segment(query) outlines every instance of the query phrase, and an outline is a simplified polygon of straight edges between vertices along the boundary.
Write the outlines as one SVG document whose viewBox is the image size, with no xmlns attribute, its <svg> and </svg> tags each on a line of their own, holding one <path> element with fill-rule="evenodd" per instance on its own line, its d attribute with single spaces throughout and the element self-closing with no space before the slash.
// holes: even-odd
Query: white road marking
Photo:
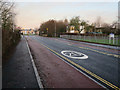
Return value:
<svg viewBox="0 0 120 90">
<path fill-rule="evenodd" d="M 82 71 L 71 64 L 66 61 L 62 58 L 58 56 L 54 53 L 52 51 L 53 54 L 59 58 L 64 62 L 75 69 L 76 70 L 80 72 L 87 77 L 98 84 L 99 85 L 107 90 L 108 90 L 107 87 L 103 86 L 102 84 L 92 78 Z"/>
<path fill-rule="evenodd" d="M 27 42 L 26 40 L 26 42 L 27 46 L 31 60 L 33 67 L 36 77 L 38 84 L 39 88 L 43 88 L 43 86 L 39 75 L 36 67 L 31 53 L 29 46 Z"/>
<path fill-rule="evenodd" d="M 88 56 L 80 52 L 73 51 L 67 50 L 63 50 L 65 51 L 61 51 L 62 54 L 67 57 L 75 59 L 87 59 L 88 57 Z"/>
</svg>

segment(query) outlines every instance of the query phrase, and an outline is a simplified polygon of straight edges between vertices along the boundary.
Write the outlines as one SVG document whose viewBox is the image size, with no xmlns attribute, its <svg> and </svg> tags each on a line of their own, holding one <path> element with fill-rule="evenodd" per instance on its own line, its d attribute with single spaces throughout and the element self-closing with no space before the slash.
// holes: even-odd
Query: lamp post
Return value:
<svg viewBox="0 0 120 90">
<path fill-rule="evenodd" d="M 2 17 L 1 13 L 2 15 L 2 11 L 0 10 L 0 30 L 2 30 L 2 18 L 1 17 Z"/>
<path fill-rule="evenodd" d="M 47 37 L 48 35 L 48 28 L 46 28 L 47 32 Z"/>
<path fill-rule="evenodd" d="M 55 25 L 55 38 L 56 36 L 56 21 L 54 21 Z"/>
<path fill-rule="evenodd" d="M 66 27 L 66 32 L 68 32 L 68 24 Z"/>
</svg>

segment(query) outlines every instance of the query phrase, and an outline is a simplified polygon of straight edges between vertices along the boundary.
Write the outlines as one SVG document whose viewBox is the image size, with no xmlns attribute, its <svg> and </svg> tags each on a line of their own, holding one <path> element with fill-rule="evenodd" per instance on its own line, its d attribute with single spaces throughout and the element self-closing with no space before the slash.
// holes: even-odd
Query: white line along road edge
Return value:
<svg viewBox="0 0 120 90">
<path fill-rule="evenodd" d="M 26 42 L 28 49 L 31 60 L 33 67 L 36 77 L 39 87 L 39 88 L 43 88 L 42 81 L 41 83 L 40 76 L 39 75 L 36 67 L 31 53 L 30 50 L 29 46 L 27 42 L 27 39 Z"/>
</svg>

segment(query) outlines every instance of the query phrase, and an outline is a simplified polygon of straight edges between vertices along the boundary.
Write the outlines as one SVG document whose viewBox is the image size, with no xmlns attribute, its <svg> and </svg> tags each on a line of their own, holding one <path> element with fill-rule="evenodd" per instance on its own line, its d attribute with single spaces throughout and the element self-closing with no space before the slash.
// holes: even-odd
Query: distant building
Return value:
<svg viewBox="0 0 120 90">
<path fill-rule="evenodd" d="M 86 33 L 85 27 L 84 26 L 80 26 L 79 28 L 81 32 L 79 33 L 84 34 Z"/>
<path fill-rule="evenodd" d="M 106 28 L 102 27 L 99 27 L 95 28 L 96 32 L 101 32 Z"/>
<path fill-rule="evenodd" d="M 69 27 L 66 32 L 69 33 L 78 33 L 80 32 L 77 30 L 75 30 L 75 26 L 69 26 Z M 80 33 L 82 34 L 86 33 L 84 27 L 82 26 L 80 26 L 80 30 L 81 32 Z M 82 31 L 82 29 L 83 29 L 83 30 Z"/>
<path fill-rule="evenodd" d="M 39 30 L 34 30 L 36 35 L 39 35 Z"/>
<path fill-rule="evenodd" d="M 31 29 L 23 29 L 22 28 L 21 33 L 26 34 L 36 34 L 35 30 Z"/>
</svg>

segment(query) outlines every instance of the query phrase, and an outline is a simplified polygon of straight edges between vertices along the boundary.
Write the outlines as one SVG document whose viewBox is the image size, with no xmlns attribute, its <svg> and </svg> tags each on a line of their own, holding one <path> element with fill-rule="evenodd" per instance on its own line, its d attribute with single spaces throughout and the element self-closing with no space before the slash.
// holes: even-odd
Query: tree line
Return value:
<svg viewBox="0 0 120 90">
<path fill-rule="evenodd" d="M 84 30 L 85 30 L 86 33 L 96 32 L 97 34 L 97 32 L 100 33 L 100 32 L 104 34 L 111 34 L 109 33 L 119 34 L 119 31 L 117 25 L 117 21 L 112 23 L 113 24 L 110 24 L 104 23 L 100 16 L 98 17 L 97 18 L 95 22 L 91 24 L 89 24 L 89 21 L 86 21 L 79 18 L 81 17 L 77 16 L 74 16 L 76 17 L 71 18 L 69 22 L 67 19 L 66 19 L 62 21 L 63 20 L 58 21 L 54 20 L 50 20 L 46 22 L 42 23 L 39 29 L 40 31 L 40 35 L 46 34 L 48 36 L 52 36 L 50 37 L 56 36 L 60 36 L 61 33 L 66 33 L 66 31 L 69 31 L 71 26 L 74 26 L 73 30 L 74 28 L 74 30 L 79 32 L 79 35 L 83 29 Z"/>
<path fill-rule="evenodd" d="M 51 37 L 58 36 L 56 37 L 60 36 L 61 33 L 65 33 L 66 31 L 66 26 L 68 23 L 68 21 L 67 20 L 61 21 L 63 20 L 58 21 L 54 20 L 49 20 L 49 21 L 42 23 L 39 30 L 40 30 L 40 35 L 47 34 L 47 36 Z"/>
</svg>

